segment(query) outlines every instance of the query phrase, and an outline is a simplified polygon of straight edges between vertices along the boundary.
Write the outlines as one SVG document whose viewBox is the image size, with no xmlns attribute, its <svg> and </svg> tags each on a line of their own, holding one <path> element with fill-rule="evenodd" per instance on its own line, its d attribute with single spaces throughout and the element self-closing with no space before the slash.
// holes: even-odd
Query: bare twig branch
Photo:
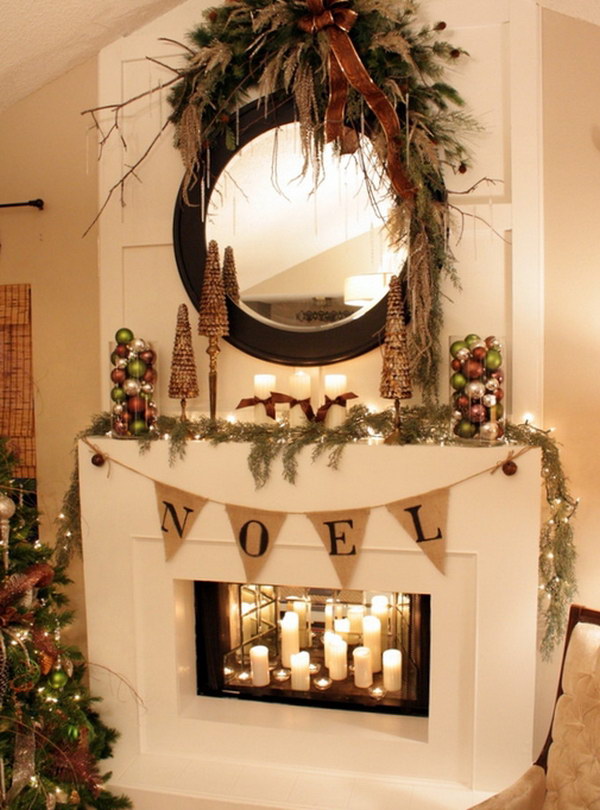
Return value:
<svg viewBox="0 0 600 810">
<path fill-rule="evenodd" d="M 180 70 L 179 68 L 175 68 L 169 65 L 154 57 L 146 56 L 146 59 L 151 62 L 176 74 L 179 78 L 183 76 L 185 72 Z M 165 85 L 163 84 L 159 86 L 162 89 Z"/>
<path fill-rule="evenodd" d="M 178 81 L 181 77 L 180 72 L 178 75 L 174 77 L 167 82 L 159 84 L 145 91 L 122 102 L 103 105 L 83 110 L 80 114 L 82 115 L 95 113 L 104 110 L 108 110 L 117 111 L 134 102 L 162 90 Z"/>
<path fill-rule="evenodd" d="M 511 244 L 509 240 L 507 239 L 498 231 L 483 217 L 477 214 L 469 212 L 466 212 L 457 206 L 451 203 L 448 203 L 448 207 L 454 211 L 459 213 L 461 220 L 461 226 L 460 233 L 457 239 L 457 244 L 459 244 L 464 233 L 464 221 L 466 217 L 470 217 L 475 221 L 481 222 L 489 228 L 492 233 L 498 237 L 502 241 L 507 244 Z"/>
<path fill-rule="evenodd" d="M 173 39 L 165 37 L 160 37 L 159 40 L 160 41 L 169 43 L 174 44 L 183 49 L 189 51 L 187 52 L 195 56 L 195 51 L 191 48 L 183 43 Z"/>
<path fill-rule="evenodd" d="M 491 185 L 502 184 L 505 182 L 501 179 L 490 178 L 486 176 L 486 177 L 481 178 L 468 188 L 462 191 L 454 191 L 447 189 L 448 195 L 464 195 L 469 194 L 478 188 L 481 184 L 486 183 Z"/>
</svg>

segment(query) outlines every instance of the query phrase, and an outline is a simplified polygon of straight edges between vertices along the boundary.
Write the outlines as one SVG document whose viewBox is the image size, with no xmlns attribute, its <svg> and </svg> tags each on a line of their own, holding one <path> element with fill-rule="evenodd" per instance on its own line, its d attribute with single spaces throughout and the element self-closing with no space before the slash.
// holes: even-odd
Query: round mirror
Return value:
<svg viewBox="0 0 600 810">
<path fill-rule="evenodd" d="M 390 273 L 397 272 L 402 258 L 388 250 L 383 226 L 387 213 L 384 193 L 378 191 L 370 141 L 363 137 L 360 150 L 352 155 L 334 156 L 332 145 L 327 146 L 316 175 L 311 166 L 303 173 L 299 127 L 293 120 L 293 103 L 287 102 L 265 115 L 265 107 L 254 102 L 241 109 L 234 126 L 239 128 L 238 148 L 228 151 L 225 140 L 212 144 L 203 164 L 210 181 L 199 180 L 189 191 L 190 205 L 185 203 L 181 192 L 175 209 L 174 242 L 179 272 L 192 301 L 198 306 L 207 241 L 215 238 L 222 254 L 225 245 L 233 248 L 240 292 L 239 303 L 228 300 L 230 327 L 229 342 L 248 353 L 266 360 L 292 365 L 322 365 L 354 357 L 378 345 L 385 318 L 385 296 Z"/>
</svg>

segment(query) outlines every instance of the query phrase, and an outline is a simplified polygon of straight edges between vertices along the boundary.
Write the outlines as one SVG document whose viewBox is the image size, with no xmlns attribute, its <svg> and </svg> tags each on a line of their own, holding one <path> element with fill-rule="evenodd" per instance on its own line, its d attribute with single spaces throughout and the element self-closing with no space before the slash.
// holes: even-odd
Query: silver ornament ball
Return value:
<svg viewBox="0 0 600 810">
<path fill-rule="evenodd" d="M 147 348 L 147 344 L 144 340 L 139 338 L 136 338 L 129 342 L 128 347 L 132 352 L 137 353 L 143 351 Z"/>
<path fill-rule="evenodd" d="M 132 378 L 128 378 L 123 382 L 122 387 L 127 396 L 136 396 L 140 391 L 141 387 L 140 382 L 136 379 Z"/>
<path fill-rule="evenodd" d="M 120 415 L 124 410 L 124 406 L 120 404 L 115 404 L 113 407 L 113 413 L 116 415 Z"/>
<path fill-rule="evenodd" d="M 154 389 L 154 387 L 151 383 L 145 382 L 141 384 L 141 390 L 146 393 L 152 393 Z"/>
<path fill-rule="evenodd" d="M 461 420 L 463 416 L 462 412 L 457 410 L 458 411 L 454 411 L 452 415 L 453 421 L 457 422 Z"/>
<path fill-rule="evenodd" d="M 128 362 L 127 358 L 119 358 L 116 363 L 116 367 L 120 369 L 124 369 L 128 366 Z"/>
<path fill-rule="evenodd" d="M 486 390 L 493 393 L 494 392 L 498 389 L 500 384 L 499 384 L 498 380 L 494 378 L 491 378 L 487 380 L 485 384 Z"/>
<path fill-rule="evenodd" d="M 483 396 L 482 402 L 486 407 L 491 408 L 497 404 L 497 400 L 496 395 L 488 393 Z"/>
<path fill-rule="evenodd" d="M 15 504 L 6 494 L 0 494 L 0 519 L 10 519 L 14 515 L 16 508 Z"/>
<path fill-rule="evenodd" d="M 484 440 L 491 441 L 495 440 L 497 437 L 499 432 L 499 428 L 498 423 L 494 422 L 486 422 L 480 425 L 479 432 L 479 437 Z"/>
<path fill-rule="evenodd" d="M 470 353 L 469 348 L 465 347 L 460 349 L 456 352 L 455 358 L 463 362 L 470 357 Z"/>
<path fill-rule="evenodd" d="M 464 389 L 465 394 L 471 399 L 480 399 L 484 396 L 485 392 L 485 388 L 484 384 L 478 381 L 474 381 L 467 383 Z"/>
</svg>

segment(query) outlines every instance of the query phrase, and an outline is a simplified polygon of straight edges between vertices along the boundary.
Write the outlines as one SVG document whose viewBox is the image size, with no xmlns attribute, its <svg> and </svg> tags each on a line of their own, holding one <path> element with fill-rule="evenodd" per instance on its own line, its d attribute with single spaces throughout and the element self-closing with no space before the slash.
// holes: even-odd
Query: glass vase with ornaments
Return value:
<svg viewBox="0 0 600 810">
<path fill-rule="evenodd" d="M 142 437 L 154 429 L 157 417 L 157 409 L 155 401 L 156 371 L 156 354 L 148 342 L 135 336 L 132 330 L 124 327 L 117 330 L 115 337 L 115 344 L 111 349 L 111 370 L 110 377 L 112 384 L 111 395 L 111 433 L 114 438 L 131 438 Z"/>
<path fill-rule="evenodd" d="M 450 379 L 453 433 L 460 439 L 488 444 L 501 440 L 504 435 L 505 411 L 505 376 L 503 366 L 503 342 L 494 335 L 483 338 L 472 332 L 463 337 L 451 337 L 450 342 Z"/>
</svg>

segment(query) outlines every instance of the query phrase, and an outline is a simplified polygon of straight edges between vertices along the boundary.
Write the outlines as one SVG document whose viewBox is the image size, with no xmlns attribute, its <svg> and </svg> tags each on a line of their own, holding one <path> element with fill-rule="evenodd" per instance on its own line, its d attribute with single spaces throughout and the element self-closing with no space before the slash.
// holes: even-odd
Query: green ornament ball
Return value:
<svg viewBox="0 0 600 810">
<path fill-rule="evenodd" d="M 111 399 L 116 403 L 121 403 L 125 401 L 126 397 L 125 391 L 119 386 L 115 386 L 111 391 Z"/>
<path fill-rule="evenodd" d="M 467 379 L 465 375 L 459 372 L 454 373 L 450 379 L 450 383 L 451 387 L 455 390 L 461 390 L 467 383 Z"/>
<path fill-rule="evenodd" d="M 148 425 L 144 419 L 136 419 L 130 424 L 129 429 L 132 434 L 136 436 L 142 435 L 148 431 Z"/>
<path fill-rule="evenodd" d="M 465 337 L 464 341 L 469 349 L 471 348 L 473 344 L 481 340 L 481 339 L 478 335 L 474 333 L 470 333 Z"/>
<path fill-rule="evenodd" d="M 126 328 L 120 328 L 115 335 L 115 339 L 118 344 L 126 344 L 130 342 L 134 337 L 134 333 L 130 329 Z"/>
<path fill-rule="evenodd" d="M 147 366 L 145 362 L 138 358 L 134 358 L 128 363 L 127 367 L 127 371 L 130 376 L 137 379 L 141 378 L 144 374 L 146 372 Z"/>
<path fill-rule="evenodd" d="M 486 369 L 492 371 L 499 369 L 502 364 L 502 358 L 501 354 L 498 350 L 494 349 L 490 349 L 487 353 L 484 361 Z"/>
<path fill-rule="evenodd" d="M 457 436 L 461 438 L 469 439 L 474 437 L 477 430 L 477 426 L 468 420 L 464 419 L 459 422 L 454 429 Z"/>
<path fill-rule="evenodd" d="M 462 349 L 469 348 L 466 342 L 462 340 L 458 340 L 453 342 L 450 347 L 450 353 L 452 357 L 456 357 L 459 351 Z"/>
<path fill-rule="evenodd" d="M 58 669 L 59 670 L 54 670 L 49 674 L 48 679 L 51 686 L 56 689 L 62 689 L 67 683 L 69 679 L 67 674 L 64 670 Z"/>
</svg>

